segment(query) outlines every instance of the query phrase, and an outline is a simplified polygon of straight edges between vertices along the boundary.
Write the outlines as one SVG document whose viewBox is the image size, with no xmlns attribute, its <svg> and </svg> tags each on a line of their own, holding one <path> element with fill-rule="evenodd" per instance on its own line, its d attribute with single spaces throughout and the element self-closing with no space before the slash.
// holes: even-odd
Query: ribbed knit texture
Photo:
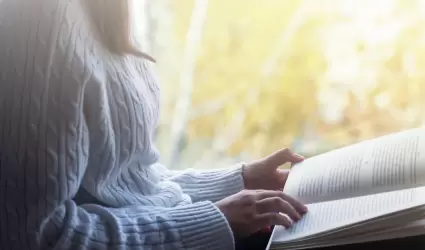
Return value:
<svg viewBox="0 0 425 250">
<path fill-rule="evenodd" d="M 0 0 L 0 250 L 38 249 L 233 249 L 233 237 L 228 223 L 213 202 L 240 191 L 243 187 L 240 167 L 200 173 L 193 170 L 173 173 L 158 163 L 159 155 L 153 144 L 153 133 L 157 123 L 159 107 L 159 90 L 150 65 L 145 60 L 129 56 L 115 56 L 108 52 L 95 37 L 86 9 L 82 4 L 85 0 Z"/>
</svg>

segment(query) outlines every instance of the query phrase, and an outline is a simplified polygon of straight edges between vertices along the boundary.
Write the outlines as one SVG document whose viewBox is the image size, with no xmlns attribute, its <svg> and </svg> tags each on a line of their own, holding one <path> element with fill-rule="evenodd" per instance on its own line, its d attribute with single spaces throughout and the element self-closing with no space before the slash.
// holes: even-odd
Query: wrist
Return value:
<svg viewBox="0 0 425 250">
<path fill-rule="evenodd" d="M 244 189 L 252 189 L 252 184 L 253 184 L 251 180 L 252 180 L 251 172 L 252 164 L 243 163 L 242 166 L 242 170 L 241 170 L 243 181 Z"/>
<path fill-rule="evenodd" d="M 246 188 L 247 184 L 246 183 L 246 163 L 242 163 L 241 168 L 241 173 L 243 181 L 244 188 Z"/>
</svg>

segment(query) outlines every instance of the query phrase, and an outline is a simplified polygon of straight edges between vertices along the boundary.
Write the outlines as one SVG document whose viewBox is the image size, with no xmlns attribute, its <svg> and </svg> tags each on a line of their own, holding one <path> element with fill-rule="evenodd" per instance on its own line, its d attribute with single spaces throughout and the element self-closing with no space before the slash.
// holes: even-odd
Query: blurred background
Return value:
<svg viewBox="0 0 425 250">
<path fill-rule="evenodd" d="M 398 131 L 424 125 L 425 119 L 425 0 L 240 0 L 140 0 L 135 3 L 137 33 L 145 50 L 157 59 L 157 71 L 162 90 L 162 106 L 161 119 L 156 136 L 157 144 L 162 156 L 162 162 L 173 169 L 188 168 L 221 168 L 242 160 L 249 161 L 266 155 L 282 147 L 290 147 L 302 154 L 310 157 L 338 147 Z"/>
</svg>

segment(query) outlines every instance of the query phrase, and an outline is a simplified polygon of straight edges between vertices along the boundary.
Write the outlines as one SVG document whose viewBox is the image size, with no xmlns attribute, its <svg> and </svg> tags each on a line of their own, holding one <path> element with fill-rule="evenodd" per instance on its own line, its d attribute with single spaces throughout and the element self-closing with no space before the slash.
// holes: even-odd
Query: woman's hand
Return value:
<svg viewBox="0 0 425 250">
<path fill-rule="evenodd" d="M 290 170 L 284 170 L 278 169 L 278 167 L 288 162 L 292 164 L 300 162 L 304 160 L 304 158 L 298 154 L 294 153 L 289 149 L 285 148 L 274 153 L 258 161 L 245 165 L 243 173 L 244 184 L 246 189 L 282 190 L 286 182 Z"/>
<path fill-rule="evenodd" d="M 273 225 L 281 225 L 288 228 L 295 222 L 299 220 L 307 211 L 307 208 L 297 200 L 287 195 L 280 191 L 260 190 L 244 190 L 236 194 L 228 197 L 216 203 L 217 207 L 219 208 L 226 218 L 231 227 L 235 237 L 246 237 L 266 227 Z"/>
</svg>

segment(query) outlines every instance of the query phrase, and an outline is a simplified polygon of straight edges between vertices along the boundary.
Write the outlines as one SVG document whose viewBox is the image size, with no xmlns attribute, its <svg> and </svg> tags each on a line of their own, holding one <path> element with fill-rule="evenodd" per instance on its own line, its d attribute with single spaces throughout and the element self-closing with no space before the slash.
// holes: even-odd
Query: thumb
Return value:
<svg viewBox="0 0 425 250">
<path fill-rule="evenodd" d="M 285 148 L 271 154 L 263 159 L 264 165 L 271 168 L 277 168 L 282 165 L 289 162 L 290 163 L 296 163 L 300 162 L 304 160 L 304 157 L 299 155 L 295 153 L 291 150 L 287 148 Z"/>
</svg>

